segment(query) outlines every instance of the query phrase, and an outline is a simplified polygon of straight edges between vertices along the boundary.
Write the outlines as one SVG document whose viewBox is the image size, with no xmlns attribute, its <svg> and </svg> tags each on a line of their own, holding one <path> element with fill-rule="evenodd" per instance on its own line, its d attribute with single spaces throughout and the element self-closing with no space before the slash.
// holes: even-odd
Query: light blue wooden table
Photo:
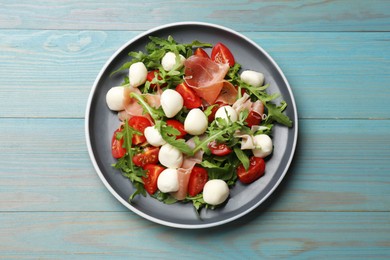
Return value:
<svg viewBox="0 0 390 260">
<path fill-rule="evenodd" d="M 52 1 L 0 0 L 0 252 L 0 258 L 37 258 L 41 259 L 72 258 L 115 258 L 196 259 L 253 258 L 325 259 L 346 258 L 355 259 L 390 258 L 390 1 L 229 1 L 94 1 L 64 0 Z M 300 129 L 296 155 L 286 178 L 267 202 L 248 215 L 230 224 L 207 230 L 182 230 L 162 226 L 143 219 L 120 204 L 108 191 L 97 176 L 88 156 L 84 134 L 84 113 L 89 92 L 96 76 L 108 58 L 123 44 L 141 32 L 162 24 L 188 20 L 215 23 L 241 32 L 263 47 L 278 63 L 291 84 L 298 107 Z"/>
</svg>

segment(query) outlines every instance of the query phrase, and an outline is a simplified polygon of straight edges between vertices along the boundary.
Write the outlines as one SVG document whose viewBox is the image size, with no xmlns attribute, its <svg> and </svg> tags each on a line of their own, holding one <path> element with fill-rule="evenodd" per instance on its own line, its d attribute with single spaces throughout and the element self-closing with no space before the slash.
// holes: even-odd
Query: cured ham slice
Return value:
<svg viewBox="0 0 390 260">
<path fill-rule="evenodd" d="M 186 60 L 184 64 L 185 68 L 185 76 L 184 78 L 186 82 L 197 94 L 199 96 L 205 100 L 210 104 L 214 104 L 222 89 L 224 85 L 224 79 L 229 69 L 229 65 L 217 63 L 208 58 L 193 55 Z"/>
<path fill-rule="evenodd" d="M 171 194 L 174 198 L 178 200 L 182 200 L 186 198 L 187 194 L 188 186 L 189 179 L 191 174 L 192 168 L 190 169 L 186 169 L 180 168 L 179 167 L 178 172 L 179 190 L 176 192 L 172 192 Z"/>
<path fill-rule="evenodd" d="M 125 88 L 124 89 L 124 97 L 123 102 L 126 113 L 130 115 L 131 116 L 138 115 L 142 115 L 143 113 L 143 107 L 134 99 L 130 97 L 130 95 L 133 91 L 134 92 L 138 94 L 141 94 L 140 90 L 136 88 L 131 87 L 127 87 Z"/>
<path fill-rule="evenodd" d="M 185 157 L 182 166 L 178 170 L 179 190 L 176 192 L 171 193 L 172 196 L 178 200 L 182 200 L 186 198 L 187 195 L 189 179 L 193 168 L 196 164 L 201 162 L 203 157 L 203 152 L 204 151 L 200 150 L 199 151 L 195 153 L 195 155 L 190 157 L 188 156 Z M 193 139 L 188 139 L 187 144 L 192 148 L 196 147 L 195 146 Z"/>
<path fill-rule="evenodd" d="M 252 108 L 253 111 L 262 116 L 263 116 L 264 112 L 264 104 L 259 100 L 257 100 L 257 101 L 253 103 Z"/>
<path fill-rule="evenodd" d="M 244 94 L 241 98 L 236 101 L 235 102 L 232 106 L 236 111 L 238 114 L 242 111 L 245 110 L 252 111 L 260 115 L 261 116 L 263 116 L 264 112 L 264 104 L 259 100 L 253 102 L 250 100 L 250 96 L 246 93 L 244 93 Z"/>
<path fill-rule="evenodd" d="M 241 111 L 246 110 L 251 111 L 252 103 L 250 99 L 249 100 L 250 96 L 246 93 L 244 93 L 244 94 L 240 99 L 236 100 L 234 104 L 232 105 L 233 109 L 235 109 L 238 115 Z"/>
<path fill-rule="evenodd" d="M 220 92 L 220 93 L 215 101 L 216 102 L 220 102 L 226 104 L 232 105 L 236 100 L 238 92 L 236 88 L 229 82 L 228 81 L 224 81 L 223 84 L 223 86 Z"/>
<path fill-rule="evenodd" d="M 124 110 L 118 112 L 118 118 L 122 121 L 130 119 L 133 116 L 144 116 L 150 120 L 153 124 L 153 120 L 149 114 L 145 114 L 144 111 L 143 107 L 140 105 L 136 99 L 130 97 L 130 94 L 133 92 L 138 94 L 142 94 L 138 88 L 130 87 L 126 87 L 125 86 L 123 96 L 124 94 L 123 102 Z M 159 90 L 156 94 L 148 94 L 144 95 L 145 98 L 149 105 L 156 108 L 160 107 L 160 99 L 161 94 Z"/>
</svg>

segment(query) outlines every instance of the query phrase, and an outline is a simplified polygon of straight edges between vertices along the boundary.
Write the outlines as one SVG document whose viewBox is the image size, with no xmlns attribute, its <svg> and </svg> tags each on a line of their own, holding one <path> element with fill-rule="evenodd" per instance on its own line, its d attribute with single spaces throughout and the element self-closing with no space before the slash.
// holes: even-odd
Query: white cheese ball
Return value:
<svg viewBox="0 0 390 260">
<path fill-rule="evenodd" d="M 259 87 L 263 85 L 264 81 L 264 77 L 263 73 L 258 72 L 250 70 L 245 70 L 247 71 L 243 71 L 240 76 L 241 80 L 246 83 L 255 87 Z"/>
<path fill-rule="evenodd" d="M 158 158 L 160 163 L 166 167 L 169 168 L 178 168 L 182 165 L 183 161 L 183 153 L 173 146 L 167 143 L 163 145 L 162 145 L 159 151 Z"/>
<path fill-rule="evenodd" d="M 199 135 L 203 134 L 206 130 L 208 126 L 208 119 L 204 113 L 203 112 L 203 111 L 198 108 L 197 108 L 190 110 L 184 122 L 184 128 L 186 132 L 192 135 Z"/>
<path fill-rule="evenodd" d="M 124 87 L 118 86 L 117 87 L 113 87 L 107 92 L 106 97 L 106 102 L 109 109 L 115 111 L 119 111 L 124 110 L 124 104 L 123 106 L 124 96 Z"/>
<path fill-rule="evenodd" d="M 215 118 L 220 118 L 225 120 L 228 124 L 231 123 L 236 122 L 238 119 L 238 115 L 235 109 L 230 106 L 222 106 L 216 111 Z"/>
<path fill-rule="evenodd" d="M 183 105 L 184 102 L 182 96 L 176 91 L 171 89 L 167 89 L 162 93 L 160 101 L 163 110 L 165 114 L 168 118 L 172 118 L 173 117 L 182 109 Z"/>
<path fill-rule="evenodd" d="M 179 190 L 179 188 L 178 173 L 176 169 L 168 169 L 170 168 L 163 170 L 160 174 L 157 180 L 157 186 L 160 191 L 164 193 L 173 192 L 175 192 Z"/>
<path fill-rule="evenodd" d="M 268 135 L 264 134 L 260 134 L 253 137 L 254 144 L 256 148 L 254 149 L 252 149 L 252 151 L 255 157 L 264 158 L 272 153 L 273 148 L 273 144 L 272 140 Z"/>
<path fill-rule="evenodd" d="M 229 189 L 227 184 L 225 181 L 218 179 L 212 179 L 214 180 L 209 180 L 205 185 L 203 189 L 203 198 L 205 202 L 211 205 L 218 205 L 222 203 L 228 198 L 229 194 Z"/>
<path fill-rule="evenodd" d="M 166 142 L 162 137 L 160 132 L 154 127 L 156 126 L 148 126 L 150 127 L 146 127 L 144 131 L 144 135 L 148 143 L 152 145 L 153 146 L 158 147 L 164 145 Z"/>
<path fill-rule="evenodd" d="M 145 83 L 147 78 L 147 74 L 148 72 L 146 66 L 141 62 L 136 62 L 131 65 L 129 69 L 129 80 L 130 86 L 135 87 L 137 87 Z"/>
<path fill-rule="evenodd" d="M 176 63 L 176 54 L 173 52 L 167 52 L 163 57 L 161 63 L 165 71 L 170 71 L 175 67 Z M 185 60 L 186 60 L 184 56 L 179 54 L 179 65 L 177 69 L 180 69 L 184 64 Z"/>
</svg>

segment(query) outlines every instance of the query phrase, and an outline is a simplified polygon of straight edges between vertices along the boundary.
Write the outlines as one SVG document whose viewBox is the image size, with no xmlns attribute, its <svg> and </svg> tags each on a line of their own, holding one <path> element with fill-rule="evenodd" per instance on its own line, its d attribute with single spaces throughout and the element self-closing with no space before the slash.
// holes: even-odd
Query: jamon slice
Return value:
<svg viewBox="0 0 390 260">
<path fill-rule="evenodd" d="M 204 151 L 200 150 L 195 153 L 195 155 L 190 157 L 188 156 L 185 157 L 182 166 L 178 170 L 179 190 L 176 192 L 171 193 L 172 196 L 178 200 L 182 200 L 186 198 L 187 195 L 189 179 L 193 168 L 196 164 L 201 162 L 203 157 L 203 152 Z M 187 143 L 191 148 L 195 148 L 195 143 L 193 139 L 192 138 L 187 141 Z"/>
<path fill-rule="evenodd" d="M 222 89 L 224 85 L 224 79 L 229 69 L 229 64 L 224 64 L 216 63 L 208 58 L 193 55 L 186 60 L 184 64 L 185 68 L 185 75 L 184 79 L 189 86 L 194 89 L 198 96 L 199 96 L 205 100 L 210 104 L 214 104 Z"/>
</svg>

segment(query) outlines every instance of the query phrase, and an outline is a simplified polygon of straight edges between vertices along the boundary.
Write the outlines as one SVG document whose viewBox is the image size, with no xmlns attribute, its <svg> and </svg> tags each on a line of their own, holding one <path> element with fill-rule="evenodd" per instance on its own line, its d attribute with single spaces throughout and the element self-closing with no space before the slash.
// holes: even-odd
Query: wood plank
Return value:
<svg viewBox="0 0 390 260">
<path fill-rule="evenodd" d="M 290 170 L 281 185 L 262 208 L 267 211 L 390 211 L 390 160 L 390 120 L 301 120 L 297 152 Z M 0 138 L 1 155 L 0 162 L 0 211 L 128 211 L 118 203 L 100 181 L 93 168 L 87 153 L 84 136 L 84 119 L 9 119 L 1 118 L 0 122 L 2 134 Z"/>
<path fill-rule="evenodd" d="M 127 1 L 119 1 L 111 2 L 103 0 L 95 1 L 90 0 L 80 1 L 75 0 L 47 1 L 40 0 L 34 2 L 23 0 L 16 1 L 10 0 L 3 0 L 0 9 L 0 29 L 48 29 L 107 30 L 145 30 L 162 24 L 180 21 L 201 21 L 210 22 L 232 27 L 237 30 L 266 31 L 389 31 L 390 3 L 385 0 L 361 1 L 348 0 L 340 1 L 325 1 L 319 0 L 303 1 L 245 1 L 227 0 L 209 1 L 205 0 L 191 1 L 145 1 L 141 2 Z"/>
<path fill-rule="evenodd" d="M 300 118 L 390 118 L 390 91 L 388 87 L 389 77 L 384 71 L 390 71 L 390 33 L 266 33 L 244 33 L 271 54 L 285 73 L 292 87 L 297 103 Z M 79 31 L 47 31 L 7 30 L 0 32 L 0 100 L 2 106 L 0 117 L 83 117 L 88 96 L 95 78 L 106 61 L 119 47 L 137 34 L 137 32 Z M 19 94 L 22 88 L 23 95 Z M 361 109 L 356 108 L 365 106 Z"/>
<path fill-rule="evenodd" d="M 385 259 L 390 257 L 390 212 L 365 213 L 317 212 L 313 213 L 305 212 L 291 213 L 272 212 L 260 213 L 251 219 L 245 218 L 221 227 L 204 230 L 182 230 L 163 227 L 141 219 L 133 214 L 125 212 L 45 212 L 23 213 L 0 214 L 0 254 L 6 258 L 40 258 L 61 259 L 65 257 L 102 258 L 146 258 L 177 259 L 189 258 L 194 259 L 229 259 L 288 258 L 297 258 L 368 259 L 381 258 Z"/>
</svg>

